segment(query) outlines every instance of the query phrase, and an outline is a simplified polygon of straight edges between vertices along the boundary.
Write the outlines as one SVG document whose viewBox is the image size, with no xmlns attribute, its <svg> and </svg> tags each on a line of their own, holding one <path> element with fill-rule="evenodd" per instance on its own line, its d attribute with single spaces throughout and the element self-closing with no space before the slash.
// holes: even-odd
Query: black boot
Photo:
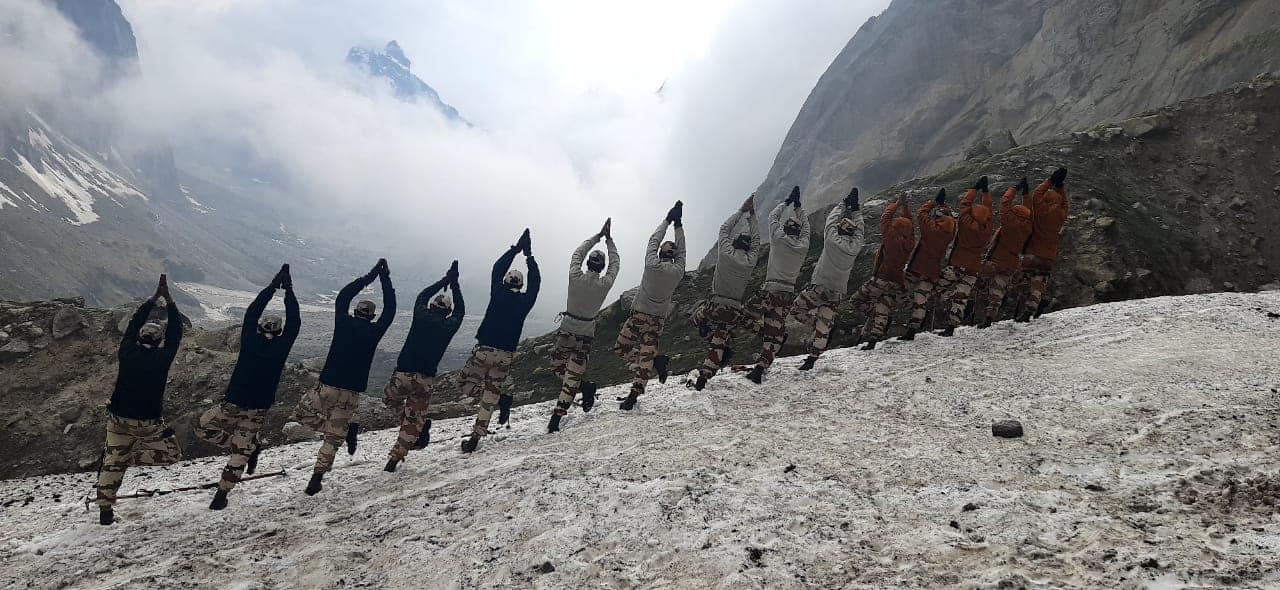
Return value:
<svg viewBox="0 0 1280 590">
<path fill-rule="evenodd" d="M 254 450 L 249 457 L 246 467 L 246 474 L 253 475 L 256 470 L 257 465 L 262 446 L 259 442 L 255 446 Z"/>
<path fill-rule="evenodd" d="M 1019 323 L 1029 323 L 1031 320 L 1031 314 L 1024 312 L 1025 313 L 1020 313 L 1014 318 L 1014 322 Z"/>
<path fill-rule="evenodd" d="M 221 510 L 227 507 L 228 503 L 227 497 L 228 491 L 219 489 L 215 494 L 209 508 L 212 510 Z"/>
<path fill-rule="evenodd" d="M 322 490 L 322 479 L 324 475 L 323 473 L 313 473 L 307 486 L 304 491 L 308 496 L 313 496 Z"/>
<path fill-rule="evenodd" d="M 581 407 L 584 412 L 590 412 L 594 406 L 596 399 L 597 384 L 591 381 L 585 381 L 580 385 L 581 403 Z"/>
<path fill-rule="evenodd" d="M 949 337 L 953 336 L 954 332 L 954 327 L 946 327 L 937 334 L 942 337 Z"/>
<path fill-rule="evenodd" d="M 99 521 L 101 525 L 111 525 L 114 521 L 113 509 L 110 507 L 100 507 L 100 517 Z"/>
<path fill-rule="evenodd" d="M 990 327 L 992 323 L 989 319 L 985 319 L 976 327 L 979 329 L 986 329 Z"/>
<path fill-rule="evenodd" d="M 859 350 L 868 351 L 875 349 L 878 341 L 874 338 L 868 338 L 865 343 Z"/>
<path fill-rule="evenodd" d="M 908 328 L 908 330 L 897 339 L 903 341 L 914 341 L 917 330 L 913 328 Z"/>
<path fill-rule="evenodd" d="M 430 437 L 431 419 L 426 419 L 423 429 L 412 448 L 414 450 L 420 450 L 424 448 L 429 444 Z"/>
<path fill-rule="evenodd" d="M 668 376 L 669 357 L 666 355 L 657 355 L 654 359 L 653 366 L 657 374 L 660 383 L 665 383 Z"/>
<path fill-rule="evenodd" d="M 548 424 L 547 433 L 555 433 L 560 430 L 560 426 L 561 416 L 557 414 L 553 414 Z"/>
<path fill-rule="evenodd" d="M 764 368 L 762 365 L 756 365 L 746 376 L 749 380 L 757 384 L 761 384 L 763 380 Z"/>
<path fill-rule="evenodd" d="M 729 366 L 732 359 L 734 355 L 734 349 L 727 347 L 723 349 L 723 352 L 720 367 Z"/>
<path fill-rule="evenodd" d="M 818 359 L 819 358 L 811 355 L 806 357 L 798 369 L 802 371 L 807 371 L 813 369 Z"/>
<path fill-rule="evenodd" d="M 498 425 L 504 425 L 508 424 L 510 417 L 510 412 L 513 400 L 513 396 L 510 394 L 501 394 L 499 401 L 499 412 Z"/>
<path fill-rule="evenodd" d="M 694 382 L 693 387 L 696 391 L 702 391 L 705 387 L 707 383 L 708 379 L 706 376 L 700 374 Z"/>
<path fill-rule="evenodd" d="M 638 399 L 638 393 L 632 392 L 622 401 L 620 405 L 620 409 L 629 411 L 633 409 Z"/>
<path fill-rule="evenodd" d="M 477 448 L 480 436 L 473 434 L 467 439 L 461 442 L 461 449 L 463 453 L 473 453 Z"/>
<path fill-rule="evenodd" d="M 391 473 L 395 472 L 400 461 L 399 459 L 394 458 L 390 458 L 384 467 L 384 471 Z"/>
<path fill-rule="evenodd" d="M 359 423 L 352 422 L 348 424 L 348 429 L 346 437 L 346 444 L 349 455 L 354 455 L 357 447 L 358 435 L 360 430 Z"/>
</svg>

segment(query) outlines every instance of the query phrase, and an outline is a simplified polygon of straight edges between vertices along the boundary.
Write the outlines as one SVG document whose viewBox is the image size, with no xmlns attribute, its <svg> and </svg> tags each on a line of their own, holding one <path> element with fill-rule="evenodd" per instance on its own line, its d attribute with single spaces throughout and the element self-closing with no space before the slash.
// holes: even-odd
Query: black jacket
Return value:
<svg viewBox="0 0 1280 590">
<path fill-rule="evenodd" d="M 154 420 L 162 418 L 163 398 L 170 367 L 179 348 L 183 333 L 181 317 L 174 302 L 169 300 L 167 306 L 167 327 L 162 347 L 150 349 L 143 347 L 138 340 L 138 334 L 155 305 L 155 301 L 149 298 L 134 314 L 127 327 L 118 352 L 119 366 L 118 375 L 108 409 L 113 414 L 120 417 L 143 420 Z"/>
<path fill-rule="evenodd" d="M 519 342 L 524 321 L 535 303 L 540 286 L 540 273 L 536 262 L 532 256 L 526 258 L 529 273 L 526 292 L 514 292 L 503 284 L 503 279 L 519 250 L 513 246 L 493 266 L 491 281 L 491 295 L 485 316 L 477 333 L 477 341 L 481 345 L 514 352 Z"/>
<path fill-rule="evenodd" d="M 453 337 L 461 325 L 465 312 L 465 307 L 461 291 L 456 280 L 448 284 L 448 279 L 443 279 L 425 289 L 418 295 L 413 312 L 413 322 L 399 356 L 396 371 L 416 373 L 432 376 L 437 374 L 438 364 Z M 454 308 L 449 315 L 436 311 L 431 311 L 429 307 L 432 298 L 444 288 L 447 283 L 453 292 Z"/>
<path fill-rule="evenodd" d="M 362 393 L 367 387 L 368 375 L 378 343 L 393 321 L 396 310 L 395 291 L 388 276 L 370 274 L 357 279 L 343 288 L 337 296 L 334 334 L 319 381 L 325 385 Z M 354 317 L 349 313 L 352 301 L 359 292 L 373 282 L 375 276 L 380 277 L 383 296 L 383 307 L 375 322 Z"/>
<path fill-rule="evenodd" d="M 225 400 L 245 409 L 267 409 L 273 405 L 280 378 L 291 349 L 299 334 L 301 321 L 298 301 L 292 289 L 286 290 L 284 298 L 286 313 L 283 334 L 270 340 L 257 332 L 257 324 L 275 291 L 275 287 L 267 286 L 246 309 L 241 332 L 239 356 L 228 385 Z"/>
</svg>

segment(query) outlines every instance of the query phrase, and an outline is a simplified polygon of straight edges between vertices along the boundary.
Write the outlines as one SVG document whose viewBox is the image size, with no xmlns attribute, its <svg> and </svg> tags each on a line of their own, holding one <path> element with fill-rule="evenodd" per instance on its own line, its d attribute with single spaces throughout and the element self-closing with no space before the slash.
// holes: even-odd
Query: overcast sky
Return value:
<svg viewBox="0 0 1280 590">
<path fill-rule="evenodd" d="M 361 210 L 437 260 L 463 259 L 464 271 L 482 272 L 524 226 L 533 228 L 534 247 L 554 298 L 563 298 L 564 269 L 570 250 L 612 216 L 624 267 L 617 292 L 638 282 L 644 241 L 674 200 L 684 199 L 692 267 L 711 243 L 719 223 L 762 181 L 796 113 L 822 72 L 866 18 L 883 11 L 889 0 L 725 0 L 617 2 L 598 0 L 385 0 L 119 0 L 139 42 L 143 77 L 113 93 L 113 100 L 130 126 L 186 143 L 240 140 L 283 167 L 301 197 L 338 211 Z M 398 39 L 418 75 L 476 127 L 450 125 L 427 107 L 400 103 L 343 64 L 351 45 L 380 46 Z M 563 301 L 541 301 L 538 308 L 552 313 Z"/>
</svg>

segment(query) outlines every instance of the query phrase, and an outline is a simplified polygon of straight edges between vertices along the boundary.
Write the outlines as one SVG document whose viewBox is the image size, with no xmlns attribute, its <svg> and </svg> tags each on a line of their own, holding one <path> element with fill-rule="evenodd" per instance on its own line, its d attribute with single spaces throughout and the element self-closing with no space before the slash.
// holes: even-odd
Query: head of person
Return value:
<svg viewBox="0 0 1280 590">
<path fill-rule="evenodd" d="M 503 285 L 514 292 L 519 292 L 524 286 L 524 276 L 522 272 L 516 269 L 510 269 L 503 278 Z"/>
<path fill-rule="evenodd" d="M 802 223 L 792 217 L 786 221 L 783 226 L 783 230 L 786 235 L 793 237 L 799 237 L 802 232 Z"/>
<path fill-rule="evenodd" d="M 854 221 L 847 217 L 843 217 L 837 224 L 837 233 L 843 236 L 851 236 L 855 234 L 856 230 L 856 225 Z"/>
<path fill-rule="evenodd" d="M 280 336 L 283 332 L 284 324 L 283 319 L 278 315 L 265 315 L 258 320 L 257 327 L 257 333 L 267 340 L 270 340 Z"/>
<path fill-rule="evenodd" d="M 360 300 L 355 307 L 354 317 L 368 321 L 372 321 L 374 319 L 376 312 L 376 305 L 373 301 L 367 300 Z"/>
<path fill-rule="evenodd" d="M 662 261 L 671 262 L 676 259 L 676 245 L 674 241 L 668 241 L 663 242 L 660 246 L 659 251 L 659 259 Z"/>
<path fill-rule="evenodd" d="M 596 273 L 602 272 L 606 266 L 606 258 L 603 252 L 593 249 L 587 257 L 586 266 L 589 271 Z"/>
<path fill-rule="evenodd" d="M 740 234 L 734 238 L 733 245 L 734 249 L 746 252 L 750 251 L 752 244 L 751 236 L 747 234 Z"/>
<path fill-rule="evenodd" d="M 442 315 L 447 315 L 451 313 L 453 309 L 453 304 L 451 298 L 446 294 L 441 293 L 435 296 L 428 305 L 428 312 L 434 314 Z"/>
<path fill-rule="evenodd" d="M 147 322 L 140 328 L 137 339 L 139 343 L 143 348 L 150 349 L 158 348 L 163 342 L 165 329 L 162 324 L 155 322 Z"/>
<path fill-rule="evenodd" d="M 1014 216 L 1020 219 L 1029 221 L 1031 218 L 1031 211 L 1026 205 L 1018 204 L 1013 207 L 1012 210 Z"/>
<path fill-rule="evenodd" d="M 934 218 L 938 218 L 952 216 L 952 210 L 945 202 L 936 206 L 931 212 L 931 216 Z"/>
</svg>

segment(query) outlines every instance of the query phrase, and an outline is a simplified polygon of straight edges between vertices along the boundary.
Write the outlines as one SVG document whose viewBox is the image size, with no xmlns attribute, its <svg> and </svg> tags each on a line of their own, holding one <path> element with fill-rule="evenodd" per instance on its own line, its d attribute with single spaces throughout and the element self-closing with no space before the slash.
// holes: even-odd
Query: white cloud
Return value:
<svg viewBox="0 0 1280 590">
<path fill-rule="evenodd" d="M 796 112 L 823 70 L 861 23 L 888 1 L 782 0 L 610 2 L 567 0 L 536 3 L 502 0 L 386 1 L 225 0 L 195 3 L 167 0 L 121 0 L 140 44 L 143 77 L 122 84 L 109 95 L 120 119 L 143 134 L 170 138 L 188 153 L 202 145 L 244 144 L 284 169 L 293 195 L 344 219 L 352 215 L 381 228 L 405 251 L 421 252 L 419 263 L 439 265 L 458 257 L 473 277 L 482 273 L 525 226 L 531 227 L 548 286 L 540 309 L 550 314 L 562 305 L 564 267 L 570 250 L 611 215 L 625 266 L 618 291 L 637 282 L 644 239 L 675 199 L 684 199 L 692 260 L 709 247 L 718 223 L 762 180 Z M 393 37 L 404 47 L 417 73 L 477 127 L 449 124 L 428 107 L 403 103 L 357 78 L 341 62 L 351 44 L 380 45 Z"/>
</svg>

